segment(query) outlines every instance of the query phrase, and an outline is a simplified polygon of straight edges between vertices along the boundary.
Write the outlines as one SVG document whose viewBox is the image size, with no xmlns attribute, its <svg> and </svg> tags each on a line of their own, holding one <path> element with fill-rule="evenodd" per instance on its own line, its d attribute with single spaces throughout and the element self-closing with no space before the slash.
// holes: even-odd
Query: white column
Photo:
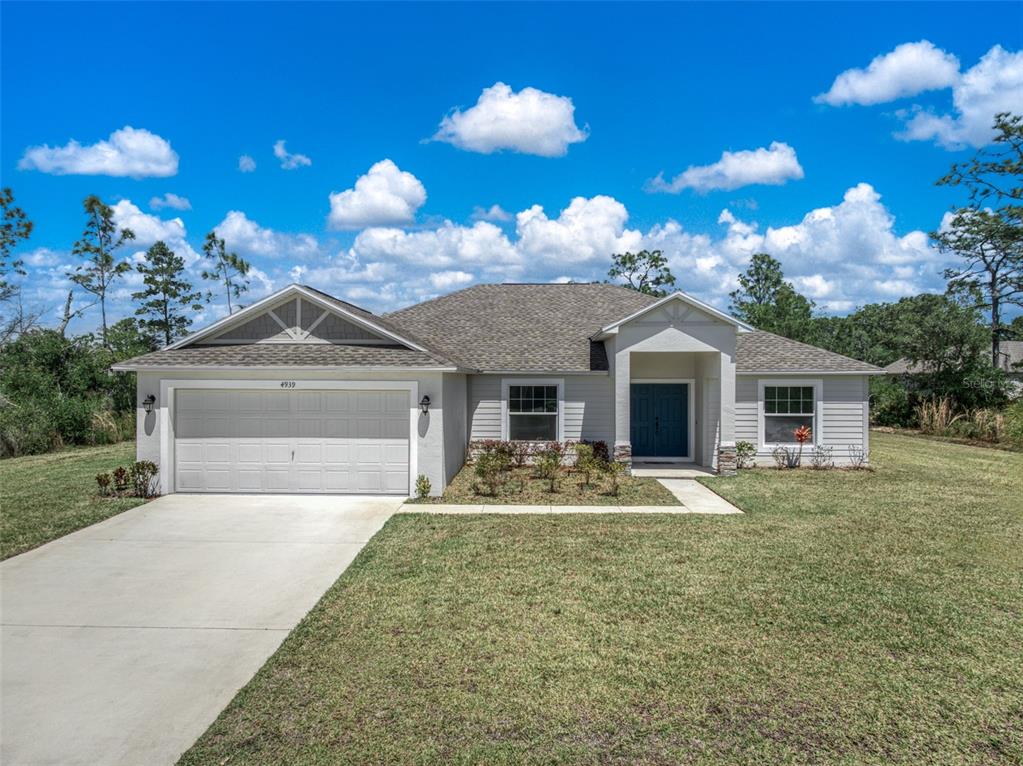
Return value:
<svg viewBox="0 0 1023 766">
<path fill-rule="evenodd" d="M 721 398 L 720 447 L 735 447 L 735 407 L 736 399 L 735 366 L 734 355 L 724 352 L 720 352 L 720 394 Z"/>
<path fill-rule="evenodd" d="M 631 355 L 628 349 L 615 352 L 614 376 L 615 398 L 615 433 L 614 450 L 615 456 L 626 454 L 631 458 L 631 435 L 630 431 L 631 421 L 630 405 Z"/>
</svg>

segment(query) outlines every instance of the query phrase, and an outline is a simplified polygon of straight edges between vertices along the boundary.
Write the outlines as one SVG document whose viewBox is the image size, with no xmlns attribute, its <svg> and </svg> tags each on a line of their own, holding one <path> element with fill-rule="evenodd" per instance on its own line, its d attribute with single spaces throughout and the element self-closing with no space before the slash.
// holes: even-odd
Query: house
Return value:
<svg viewBox="0 0 1023 766">
<path fill-rule="evenodd" d="M 1014 390 L 1018 394 L 1023 393 L 1023 341 L 1010 341 L 1002 340 L 999 344 L 999 360 L 998 367 L 1006 372 Z M 884 367 L 884 373 L 891 375 L 899 375 L 914 374 L 927 371 L 929 366 L 925 363 L 914 363 L 906 358 L 902 358 Z"/>
<path fill-rule="evenodd" d="M 790 442 L 796 426 L 810 426 L 814 443 L 831 446 L 837 464 L 868 447 L 868 376 L 882 372 L 877 367 L 758 330 L 683 292 L 657 298 L 611 284 L 589 284 L 496 284 L 475 286 L 381 316 L 307 286 L 292 285 L 161 350 L 116 364 L 115 370 L 137 372 L 137 457 L 158 463 L 163 492 L 411 493 L 417 475 L 427 475 L 437 495 L 463 465 L 469 441 L 485 439 L 606 441 L 620 461 L 687 462 L 724 472 L 734 471 L 736 441 L 755 443 L 758 461 L 770 464 L 773 447 Z"/>
</svg>

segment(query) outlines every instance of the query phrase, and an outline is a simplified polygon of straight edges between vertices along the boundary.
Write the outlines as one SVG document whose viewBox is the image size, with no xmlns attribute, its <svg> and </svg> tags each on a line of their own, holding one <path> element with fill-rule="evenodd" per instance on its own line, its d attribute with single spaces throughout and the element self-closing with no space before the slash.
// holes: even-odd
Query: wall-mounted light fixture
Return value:
<svg viewBox="0 0 1023 766">
<path fill-rule="evenodd" d="M 420 401 L 419 405 L 423 414 L 427 414 L 431 401 L 430 397 L 428 395 L 424 395 Z"/>
<path fill-rule="evenodd" d="M 156 400 L 156 395 L 150 394 L 143 400 L 142 404 L 143 408 L 146 413 L 151 413 Z"/>
</svg>

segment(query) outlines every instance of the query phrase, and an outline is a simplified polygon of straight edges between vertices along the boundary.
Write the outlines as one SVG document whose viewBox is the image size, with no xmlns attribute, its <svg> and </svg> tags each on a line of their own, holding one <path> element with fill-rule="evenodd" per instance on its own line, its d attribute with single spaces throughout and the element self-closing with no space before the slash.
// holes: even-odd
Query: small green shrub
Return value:
<svg viewBox="0 0 1023 766">
<path fill-rule="evenodd" d="M 133 496 L 143 498 L 153 497 L 158 493 L 156 480 L 159 470 L 157 465 L 151 461 L 143 460 L 134 462 L 128 470 L 130 486 Z"/>
<path fill-rule="evenodd" d="M 108 496 L 111 491 L 111 487 L 112 479 L 110 473 L 98 473 L 95 478 L 97 483 L 99 494 L 102 496 Z"/>
<path fill-rule="evenodd" d="M 599 462 L 595 456 L 595 452 L 594 448 L 591 444 L 583 443 L 579 443 L 573 446 L 576 456 L 575 467 L 578 472 L 582 474 L 584 482 L 584 486 L 589 487 L 592 473 L 599 469 Z"/>
<path fill-rule="evenodd" d="M 755 465 L 756 448 L 750 441 L 737 441 L 736 446 L 737 468 L 751 468 Z"/>
<path fill-rule="evenodd" d="M 507 453 L 495 450 L 481 452 L 477 457 L 474 466 L 474 472 L 479 482 L 477 491 L 483 490 L 483 494 L 487 494 L 491 496 L 496 496 L 506 480 L 506 473 L 509 465 Z"/>
<path fill-rule="evenodd" d="M 620 481 L 626 470 L 626 465 L 621 462 L 612 460 L 602 464 L 602 471 L 608 482 L 608 494 L 615 497 L 619 496 L 620 490 Z"/>
<path fill-rule="evenodd" d="M 425 474 L 419 474 L 415 483 L 415 493 L 417 498 L 424 499 L 429 496 L 432 488 L 431 482 Z"/>
<path fill-rule="evenodd" d="M 549 483 L 549 491 L 553 493 L 557 491 L 558 483 L 565 454 L 563 445 L 556 442 L 551 442 L 535 453 L 533 463 L 538 477 Z"/>
<path fill-rule="evenodd" d="M 112 473 L 114 491 L 121 494 L 125 493 L 129 487 L 131 478 L 129 470 L 122 466 L 118 466 Z"/>
</svg>

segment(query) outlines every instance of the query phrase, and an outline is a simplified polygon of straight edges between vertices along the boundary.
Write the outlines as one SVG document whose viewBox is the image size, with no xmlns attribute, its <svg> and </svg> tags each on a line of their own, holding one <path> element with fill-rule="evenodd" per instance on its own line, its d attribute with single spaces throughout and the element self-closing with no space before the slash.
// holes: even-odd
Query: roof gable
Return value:
<svg viewBox="0 0 1023 766">
<path fill-rule="evenodd" d="M 355 344 L 366 343 L 398 345 L 422 352 L 429 350 L 393 328 L 376 316 L 345 302 L 330 298 L 323 293 L 296 284 L 292 284 L 238 312 L 215 322 L 167 347 L 172 350 L 195 345 L 274 343 L 334 343 Z"/>
<path fill-rule="evenodd" d="M 684 292 L 678 291 L 657 300 L 624 317 L 618 319 L 602 327 L 596 337 L 605 337 L 616 333 L 620 326 L 639 320 L 662 308 L 666 308 L 673 303 L 677 303 L 687 307 L 680 313 L 673 314 L 673 319 L 679 323 L 684 322 L 695 313 L 702 313 L 711 317 L 716 320 L 736 327 L 739 332 L 753 331 L 753 327 Z"/>
</svg>

